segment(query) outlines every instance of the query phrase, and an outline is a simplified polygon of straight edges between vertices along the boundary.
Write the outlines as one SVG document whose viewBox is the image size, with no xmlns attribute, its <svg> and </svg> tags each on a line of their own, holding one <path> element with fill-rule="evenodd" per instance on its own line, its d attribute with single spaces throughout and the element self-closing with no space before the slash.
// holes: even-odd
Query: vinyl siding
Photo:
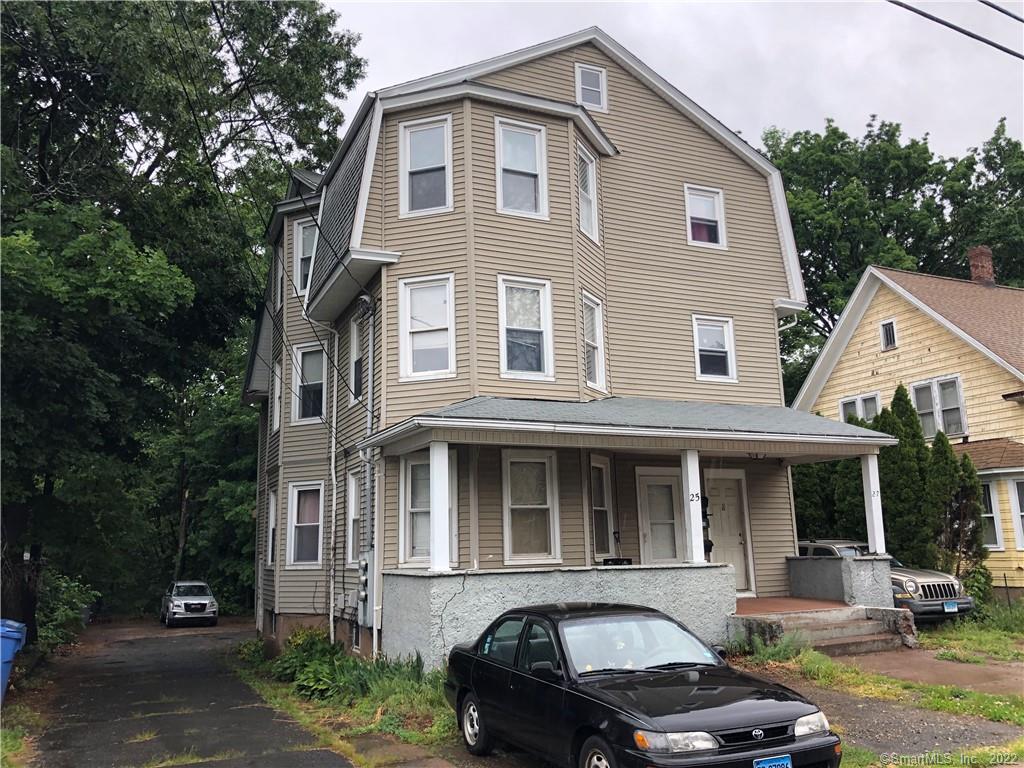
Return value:
<svg viewBox="0 0 1024 768">
<path fill-rule="evenodd" d="M 1014 481 L 1024 481 L 1024 475 L 1018 474 L 1011 475 L 987 475 L 982 477 L 983 482 L 991 484 L 998 507 L 999 521 L 1002 536 L 1003 550 L 989 550 L 986 565 L 993 574 L 993 582 L 996 587 L 1004 586 L 1004 576 L 1008 587 L 1024 587 L 1024 540 L 1017 534 L 1013 520 L 1014 509 L 1011 503 L 1010 495 L 1015 492 Z"/>
</svg>

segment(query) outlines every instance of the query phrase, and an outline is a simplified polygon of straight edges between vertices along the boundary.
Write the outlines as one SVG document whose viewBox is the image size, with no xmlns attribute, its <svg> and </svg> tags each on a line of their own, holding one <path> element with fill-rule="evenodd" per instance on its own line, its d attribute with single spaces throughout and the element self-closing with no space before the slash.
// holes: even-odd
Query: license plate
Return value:
<svg viewBox="0 0 1024 768">
<path fill-rule="evenodd" d="M 958 613 L 958 605 L 956 601 L 943 601 L 943 608 L 945 613 Z"/>
<path fill-rule="evenodd" d="M 757 759 L 753 760 L 753 768 L 792 768 L 792 760 L 790 755 L 786 755 Z"/>
<path fill-rule="evenodd" d="M 204 610 L 204 606 L 201 604 L 186 604 L 186 612 L 201 612 Z"/>
</svg>

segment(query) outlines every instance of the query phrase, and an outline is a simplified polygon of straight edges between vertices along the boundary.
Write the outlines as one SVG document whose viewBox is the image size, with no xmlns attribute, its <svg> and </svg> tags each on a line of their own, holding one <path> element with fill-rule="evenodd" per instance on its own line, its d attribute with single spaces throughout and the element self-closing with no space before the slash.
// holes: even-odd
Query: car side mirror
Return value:
<svg viewBox="0 0 1024 768">
<path fill-rule="evenodd" d="M 560 681 L 562 678 L 560 671 L 556 669 L 553 663 L 549 661 L 540 661 L 530 664 L 530 673 L 535 677 L 542 680 L 551 682 L 556 681 Z"/>
</svg>

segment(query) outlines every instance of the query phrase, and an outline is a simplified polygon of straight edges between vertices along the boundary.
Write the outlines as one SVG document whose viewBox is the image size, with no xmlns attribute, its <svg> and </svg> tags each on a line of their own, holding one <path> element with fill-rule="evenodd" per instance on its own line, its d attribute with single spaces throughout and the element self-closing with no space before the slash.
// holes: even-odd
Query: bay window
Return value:
<svg viewBox="0 0 1024 768">
<path fill-rule="evenodd" d="M 557 562 L 561 561 L 560 544 L 556 456 L 555 451 L 506 449 L 503 453 L 503 510 L 504 556 L 506 564 Z"/>
<path fill-rule="evenodd" d="M 524 378 L 554 380 L 551 296 L 551 286 L 549 281 L 505 276 L 498 276 L 500 353 L 501 375 L 507 378 Z"/>
<path fill-rule="evenodd" d="M 596 159 L 580 144 L 578 148 L 577 179 L 579 203 L 579 227 L 581 231 L 594 241 L 598 242 L 598 215 L 597 198 Z"/>
<path fill-rule="evenodd" d="M 310 273 L 316 241 L 317 230 L 314 221 L 298 222 L 295 226 L 295 250 L 294 273 L 295 286 L 297 295 L 304 295 L 308 288 Z"/>
<path fill-rule="evenodd" d="M 592 456 L 590 470 L 590 497 L 593 550 L 595 560 L 599 562 L 604 558 L 613 556 L 614 546 L 614 521 L 611 500 L 610 460 L 603 456 Z"/>
<path fill-rule="evenodd" d="M 546 132 L 544 127 L 498 117 L 496 122 L 497 180 L 497 211 L 503 213 L 546 219 L 548 215 L 546 153 Z"/>
<path fill-rule="evenodd" d="M 435 378 L 455 375 L 453 276 L 449 274 L 402 280 L 399 284 L 400 360 L 400 374 L 402 378 Z"/>
<path fill-rule="evenodd" d="M 451 211 L 453 207 L 452 158 L 452 119 L 450 114 L 402 123 L 399 128 L 400 204 L 400 217 Z"/>
<path fill-rule="evenodd" d="M 601 390 L 605 390 L 604 331 L 603 324 L 603 310 L 602 303 L 591 295 L 583 293 L 584 356 L 584 366 L 585 380 L 588 386 Z"/>
<path fill-rule="evenodd" d="M 399 538 L 400 563 L 411 566 L 428 567 L 430 563 L 431 538 L 430 531 L 430 469 L 429 452 L 422 452 L 403 457 L 400 481 L 400 494 L 401 504 Z M 449 500 L 450 564 L 456 567 L 458 560 L 457 460 L 455 450 L 449 450 Z"/>
</svg>

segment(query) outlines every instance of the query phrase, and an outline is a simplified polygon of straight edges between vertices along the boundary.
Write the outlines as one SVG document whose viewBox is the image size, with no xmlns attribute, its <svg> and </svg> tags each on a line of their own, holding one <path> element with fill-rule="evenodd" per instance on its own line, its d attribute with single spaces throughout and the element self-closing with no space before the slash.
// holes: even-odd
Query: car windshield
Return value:
<svg viewBox="0 0 1024 768">
<path fill-rule="evenodd" d="M 564 621 L 560 624 L 569 661 L 580 675 L 592 673 L 693 666 L 713 666 L 719 663 L 717 655 L 693 635 L 674 622 L 659 616 L 638 614 L 634 615 L 608 616 Z"/>
<path fill-rule="evenodd" d="M 209 587 L 204 584 L 180 584 L 175 587 L 174 595 L 182 597 L 207 597 L 211 595 Z"/>
<path fill-rule="evenodd" d="M 837 546 L 837 551 L 840 556 L 845 557 L 857 557 L 866 554 L 865 548 L 854 546 Z"/>
</svg>

